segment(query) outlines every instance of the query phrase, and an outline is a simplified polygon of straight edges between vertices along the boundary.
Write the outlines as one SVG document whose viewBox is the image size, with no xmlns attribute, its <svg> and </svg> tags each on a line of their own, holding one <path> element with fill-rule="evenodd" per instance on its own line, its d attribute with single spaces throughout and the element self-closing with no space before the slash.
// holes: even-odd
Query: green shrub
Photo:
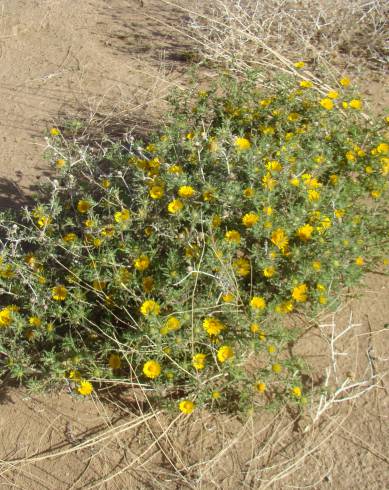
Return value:
<svg viewBox="0 0 389 490">
<path fill-rule="evenodd" d="M 1 257 L 0 368 L 14 378 L 47 385 L 67 378 L 78 392 L 86 396 L 100 381 L 120 380 L 147 388 L 149 396 L 189 414 L 197 404 L 234 410 L 289 402 L 304 403 L 306 397 L 301 377 L 309 368 L 303 360 L 289 356 L 288 346 L 298 337 L 300 316 L 312 317 L 337 304 L 342 286 L 353 284 L 388 251 L 387 207 L 389 163 L 388 144 L 385 138 L 385 120 L 375 122 L 361 112 L 362 104 L 343 80 L 340 89 L 322 97 L 311 83 L 281 78 L 269 89 L 258 88 L 252 72 L 243 82 L 224 75 L 208 91 L 176 93 L 171 97 L 172 111 L 162 133 L 151 135 L 148 142 L 129 140 L 129 145 L 113 144 L 98 154 L 67 142 L 59 130 L 51 130 L 52 162 L 58 169 L 58 177 L 47 185 L 34 209 L 26 210 L 22 220 L 5 214 L 1 221 L 5 244 Z"/>
</svg>

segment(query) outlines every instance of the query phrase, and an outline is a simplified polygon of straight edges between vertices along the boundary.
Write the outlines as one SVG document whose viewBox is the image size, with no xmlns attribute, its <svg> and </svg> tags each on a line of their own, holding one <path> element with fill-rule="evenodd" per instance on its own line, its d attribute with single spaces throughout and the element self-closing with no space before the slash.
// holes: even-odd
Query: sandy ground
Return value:
<svg viewBox="0 0 389 490">
<path fill-rule="evenodd" d="M 169 22 L 179 26 L 180 14 L 156 1 L 145 0 L 144 6 L 136 0 L 2 0 L 0 4 L 0 139 L 0 207 L 19 207 L 34 189 L 38 180 L 50 175 L 49 166 L 42 156 L 45 145 L 44 132 L 64 116 L 76 118 L 81 116 L 91 121 L 126 118 L 124 131 L 133 129 L 136 120 L 149 124 L 156 118 L 158 101 L 170 87 L 181 83 L 186 66 L 182 61 L 186 48 L 184 38 L 166 27 Z M 179 488 L 223 489 L 248 488 L 389 489 L 388 456 L 388 382 L 335 414 L 329 413 L 319 440 L 320 447 L 309 454 L 304 467 L 291 476 L 269 486 L 262 486 L 259 479 L 267 474 L 259 470 L 249 478 L 244 463 L 250 460 L 250 449 L 246 439 L 237 445 L 232 456 L 228 451 L 201 484 L 184 485 L 185 475 L 178 481 L 172 477 L 172 467 L 179 467 L 182 458 L 186 458 L 186 466 L 205 460 L 204 451 L 212 452 L 216 440 L 233 440 L 234 432 L 242 429 L 242 423 L 228 421 L 225 426 L 203 414 L 199 423 L 205 432 L 199 445 L 190 444 L 191 434 L 181 430 L 176 432 L 178 449 L 171 455 L 165 447 L 156 443 L 152 433 L 161 433 L 168 421 L 161 421 L 159 427 L 131 427 L 133 417 L 98 399 L 83 401 L 68 394 L 31 396 L 23 389 L 1 389 L 0 394 L 0 462 L 0 487 L 6 489 L 74 489 L 89 488 L 124 489 Z M 370 351 L 376 369 L 381 369 L 389 357 L 388 331 L 382 327 L 389 322 L 388 277 L 375 275 L 368 278 L 362 298 L 352 303 L 354 321 L 358 326 L 353 348 L 357 354 L 345 362 L 351 375 L 357 377 L 369 367 L 365 352 Z M 306 441 L 301 428 L 280 440 L 271 456 L 280 463 L 299 454 Z M 313 338 L 301 347 L 307 355 L 320 361 L 323 346 Z M 368 83 L 372 104 L 382 104 L 385 98 L 382 84 Z M 265 420 L 258 418 L 253 421 L 253 434 L 263 430 Z M 123 395 L 122 406 L 130 412 L 131 394 Z M 339 321 L 346 321 L 350 310 L 348 305 L 341 314 Z M 193 468 L 187 479 L 193 482 L 200 477 Z M 102 434 L 116 435 L 95 441 Z M 85 443 L 85 448 L 76 448 L 79 443 Z"/>
</svg>

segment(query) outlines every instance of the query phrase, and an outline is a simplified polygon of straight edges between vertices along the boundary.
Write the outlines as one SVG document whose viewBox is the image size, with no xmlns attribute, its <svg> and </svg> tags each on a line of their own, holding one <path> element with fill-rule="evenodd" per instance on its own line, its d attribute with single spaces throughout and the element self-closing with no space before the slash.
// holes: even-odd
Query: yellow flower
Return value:
<svg viewBox="0 0 389 490">
<path fill-rule="evenodd" d="M 153 199 L 159 199 L 163 197 L 164 193 L 164 189 L 162 186 L 156 185 L 154 186 L 152 186 L 149 192 L 150 197 Z"/>
<path fill-rule="evenodd" d="M 370 194 L 371 194 L 372 198 L 377 199 L 381 196 L 381 192 L 377 190 L 372 190 Z"/>
<path fill-rule="evenodd" d="M 217 352 L 217 357 L 219 361 L 219 362 L 223 363 L 228 360 L 234 357 L 234 353 L 232 348 L 231 347 L 227 345 L 224 345 L 220 347 Z"/>
<path fill-rule="evenodd" d="M 289 180 L 290 184 L 296 187 L 299 186 L 300 182 L 298 178 L 297 177 L 293 177 L 293 178 Z"/>
<path fill-rule="evenodd" d="M 330 178 L 330 182 L 332 185 L 336 185 L 339 179 L 339 178 L 336 174 L 332 174 L 331 176 L 330 174 L 329 180 Z"/>
<path fill-rule="evenodd" d="M 29 323 L 31 326 L 40 327 L 42 323 L 42 321 L 39 317 L 35 316 L 31 316 L 30 318 L 29 316 Z"/>
<path fill-rule="evenodd" d="M 351 151 L 346 152 L 346 155 L 345 156 L 348 161 L 352 162 L 356 160 L 356 156 L 354 152 L 350 150 Z"/>
<path fill-rule="evenodd" d="M 251 227 L 255 225 L 258 221 L 259 220 L 259 216 L 255 213 L 254 212 L 250 212 L 250 213 L 245 214 L 242 219 L 242 221 L 243 225 L 247 227 Z"/>
<path fill-rule="evenodd" d="M 142 286 L 144 291 L 147 292 L 147 293 L 152 291 L 154 287 L 154 278 L 151 276 L 147 276 L 142 279 Z"/>
<path fill-rule="evenodd" d="M 273 277 L 275 274 L 275 268 L 272 266 L 271 266 L 263 269 L 262 273 L 264 277 L 269 278 Z"/>
<path fill-rule="evenodd" d="M 318 201 L 320 198 L 320 193 L 318 191 L 314 190 L 308 190 L 308 197 L 309 201 Z"/>
<path fill-rule="evenodd" d="M 239 244 L 241 240 L 241 236 L 239 232 L 236 230 L 230 230 L 225 233 L 225 239 L 229 242 L 236 244 Z"/>
<path fill-rule="evenodd" d="M 321 269 L 321 263 L 318 261 L 313 261 L 312 264 L 312 268 L 317 271 L 320 271 Z"/>
<path fill-rule="evenodd" d="M 80 395 L 86 396 L 90 395 L 93 391 L 93 385 L 88 381 L 84 380 L 80 380 L 80 386 L 78 387 L 78 391 Z"/>
<path fill-rule="evenodd" d="M 350 80 L 346 77 L 342 77 L 344 78 L 340 79 L 340 84 L 344 87 L 348 87 L 350 84 Z"/>
<path fill-rule="evenodd" d="M 222 296 L 222 300 L 227 303 L 229 303 L 233 301 L 234 301 L 234 295 L 230 293 L 227 293 Z"/>
<path fill-rule="evenodd" d="M 247 259 L 243 258 L 238 258 L 240 259 L 236 259 L 233 263 L 233 267 L 236 272 L 238 276 L 244 277 L 250 274 L 251 266 L 250 268 L 250 263 Z"/>
<path fill-rule="evenodd" d="M 52 298 L 57 301 L 64 301 L 66 298 L 68 294 L 68 293 L 67 289 L 64 286 L 60 285 L 56 285 L 52 290 Z"/>
<path fill-rule="evenodd" d="M 308 288 L 306 284 L 303 283 L 293 288 L 292 293 L 292 297 L 295 301 L 300 302 L 306 302 L 307 300 L 307 296 Z"/>
<path fill-rule="evenodd" d="M 214 198 L 214 191 L 210 190 L 207 190 L 203 192 L 203 200 L 207 202 L 212 201 Z"/>
<path fill-rule="evenodd" d="M 117 212 L 114 214 L 114 218 L 117 223 L 122 223 L 128 221 L 130 217 L 130 213 L 128 209 L 122 209 L 122 210 Z"/>
<path fill-rule="evenodd" d="M 249 187 L 249 188 L 244 189 L 243 193 L 243 197 L 248 198 L 252 198 L 254 196 L 255 192 L 253 188 Z"/>
<path fill-rule="evenodd" d="M 296 397 L 296 398 L 300 398 L 302 393 L 301 388 L 297 386 L 296 386 L 291 389 L 292 395 Z"/>
<path fill-rule="evenodd" d="M 0 327 L 7 327 L 12 323 L 13 319 L 12 314 L 12 310 L 8 307 L 1 309 L 0 312 Z"/>
<path fill-rule="evenodd" d="M 149 360 L 144 364 L 143 368 L 143 372 L 145 376 L 151 379 L 154 379 L 158 377 L 161 373 L 161 367 L 159 363 L 157 361 L 153 360 Z"/>
<path fill-rule="evenodd" d="M 285 301 L 278 305 L 276 305 L 275 310 L 278 313 L 283 314 L 287 314 L 293 311 L 294 308 L 293 303 L 290 299 L 289 301 Z"/>
<path fill-rule="evenodd" d="M 345 210 L 343 209 L 335 209 L 334 212 L 335 216 L 339 219 L 343 217 L 345 214 Z"/>
<path fill-rule="evenodd" d="M 271 238 L 271 242 L 283 253 L 285 252 L 288 246 L 289 241 L 287 236 L 282 228 L 278 228 L 272 233 Z"/>
<path fill-rule="evenodd" d="M 213 391 L 211 394 L 212 399 L 216 400 L 220 398 L 221 396 L 221 392 L 219 391 Z"/>
<path fill-rule="evenodd" d="M 320 295 L 318 299 L 319 303 L 323 305 L 327 304 L 328 300 L 326 296 L 322 295 Z"/>
<path fill-rule="evenodd" d="M 192 366 L 197 370 L 201 370 L 205 368 L 205 365 L 206 355 L 201 353 L 197 353 L 199 354 L 195 354 L 192 358 Z"/>
<path fill-rule="evenodd" d="M 271 104 L 272 100 L 273 99 L 263 99 L 259 101 L 259 105 L 262 107 L 267 107 Z"/>
<path fill-rule="evenodd" d="M 264 393 L 266 390 L 266 384 L 263 382 L 257 382 L 255 386 L 256 386 L 256 390 L 260 393 Z"/>
<path fill-rule="evenodd" d="M 338 91 L 334 90 L 332 90 L 328 92 L 327 97 L 331 99 L 336 99 L 340 96 L 339 95 Z"/>
<path fill-rule="evenodd" d="M 329 98 L 324 98 L 320 100 L 320 104 L 324 109 L 328 110 L 332 110 L 334 107 L 334 105 L 331 99 Z"/>
<path fill-rule="evenodd" d="M 63 239 L 66 243 L 75 241 L 77 239 L 77 235 L 75 233 L 71 232 L 64 235 Z"/>
<path fill-rule="evenodd" d="M 50 129 L 50 132 L 51 136 L 55 136 L 54 137 L 59 135 L 60 134 L 60 130 L 57 128 L 54 127 Z"/>
<path fill-rule="evenodd" d="M 211 317 L 206 317 L 203 322 L 203 326 L 204 330 L 209 334 L 207 335 L 215 336 L 219 335 L 225 328 L 225 325 L 219 320 L 215 318 Z"/>
<path fill-rule="evenodd" d="M 247 139 L 243 137 L 237 137 L 234 142 L 235 148 L 240 151 L 244 151 L 250 149 L 251 145 L 250 141 Z"/>
<path fill-rule="evenodd" d="M 120 355 L 113 353 L 109 356 L 108 363 L 109 367 L 113 370 L 117 370 L 121 368 L 121 359 Z"/>
<path fill-rule="evenodd" d="M 258 310 L 261 310 L 265 308 L 266 307 L 266 303 L 265 299 L 261 296 L 255 296 L 251 299 L 250 304 L 251 308 Z"/>
<path fill-rule="evenodd" d="M 274 373 L 277 374 L 281 373 L 282 372 L 282 368 L 281 364 L 277 363 L 273 364 L 271 368 Z"/>
<path fill-rule="evenodd" d="M 63 168 L 65 166 L 66 162 L 64 159 L 57 159 L 56 162 L 56 167 L 59 168 Z"/>
<path fill-rule="evenodd" d="M 91 208 L 91 204 L 86 200 L 79 200 L 77 204 L 77 210 L 81 213 L 87 213 L 90 208 Z"/>
<path fill-rule="evenodd" d="M 52 218 L 49 216 L 41 215 L 38 220 L 37 223 L 39 227 L 43 228 L 47 226 L 52 222 Z"/>
<path fill-rule="evenodd" d="M 260 128 L 263 134 L 266 135 L 273 135 L 275 132 L 275 128 L 274 128 L 271 126 L 261 126 Z"/>
<path fill-rule="evenodd" d="M 313 87 L 313 83 L 311 81 L 307 80 L 301 80 L 299 84 L 301 88 L 309 88 Z"/>
<path fill-rule="evenodd" d="M 176 214 L 182 210 L 183 208 L 183 203 L 179 200 L 177 199 L 175 199 L 169 203 L 168 206 L 168 211 L 172 214 Z"/>
<path fill-rule="evenodd" d="M 104 189 L 108 189 L 111 185 L 111 183 L 109 179 L 103 179 L 101 182 L 101 184 Z"/>
<path fill-rule="evenodd" d="M 282 170 L 282 166 L 279 161 L 275 160 L 271 160 L 266 164 L 266 168 L 270 171 L 276 172 L 280 172 Z"/>
<path fill-rule="evenodd" d="M 216 227 L 220 226 L 221 222 L 221 217 L 217 215 L 214 215 L 212 219 L 211 224 L 213 228 L 218 228 Z"/>
<path fill-rule="evenodd" d="M 379 154 L 385 154 L 389 153 L 389 144 L 385 143 L 380 143 L 376 148 L 376 149 Z"/>
<path fill-rule="evenodd" d="M 304 68 L 305 64 L 305 62 L 303 61 L 299 61 L 294 63 L 294 67 L 298 69 Z"/>
<path fill-rule="evenodd" d="M 158 303 L 153 300 L 147 300 L 145 301 L 144 301 L 140 309 L 140 311 L 144 316 L 155 315 L 159 315 L 160 311 L 160 307 Z"/>
<path fill-rule="evenodd" d="M 190 186 L 181 186 L 178 191 L 178 195 L 183 198 L 191 198 L 195 194 L 195 190 Z"/>
<path fill-rule="evenodd" d="M 150 260 L 147 256 L 143 255 L 142 255 L 138 257 L 133 261 L 134 266 L 137 270 L 142 271 L 146 270 L 150 265 Z"/>
<path fill-rule="evenodd" d="M 273 179 L 270 173 L 267 173 L 262 179 L 262 186 L 270 191 L 274 189 L 277 184 L 277 180 Z"/>
<path fill-rule="evenodd" d="M 271 216 L 273 214 L 273 210 L 269 205 L 268 207 L 264 207 L 263 210 L 264 214 L 268 215 L 266 216 Z"/>
<path fill-rule="evenodd" d="M 326 288 L 323 284 L 319 283 L 317 283 L 316 288 L 319 291 L 325 291 L 326 289 Z"/>
<path fill-rule="evenodd" d="M 306 224 L 298 228 L 297 233 L 296 233 L 299 239 L 303 241 L 307 241 L 311 239 L 312 231 L 313 233 L 314 229 L 310 224 Z"/>
<path fill-rule="evenodd" d="M 365 171 L 367 174 L 371 174 L 375 172 L 374 171 L 373 167 L 369 166 L 367 166 L 365 167 Z"/>
<path fill-rule="evenodd" d="M 175 174 L 179 174 L 183 173 L 182 167 L 178 165 L 172 165 L 168 170 L 169 173 Z"/>
<path fill-rule="evenodd" d="M 293 112 L 289 114 L 287 118 L 289 121 L 294 122 L 298 121 L 300 119 L 300 115 L 298 113 L 294 112 Z"/>
<path fill-rule="evenodd" d="M 350 107 L 356 110 L 360 110 L 362 107 L 362 101 L 358 99 L 354 99 L 350 101 L 349 104 Z"/>
<path fill-rule="evenodd" d="M 165 321 L 164 328 L 166 329 L 167 333 L 172 331 L 176 331 L 180 329 L 181 324 L 178 318 L 174 316 L 170 316 L 166 322 Z"/>
<path fill-rule="evenodd" d="M 364 263 L 364 258 L 362 256 L 358 256 L 355 260 L 355 264 L 360 267 L 364 265 L 365 261 Z"/>
<path fill-rule="evenodd" d="M 196 407 L 195 403 L 189 400 L 183 400 L 179 402 L 179 410 L 183 413 L 187 415 L 191 414 L 195 409 Z"/>
</svg>

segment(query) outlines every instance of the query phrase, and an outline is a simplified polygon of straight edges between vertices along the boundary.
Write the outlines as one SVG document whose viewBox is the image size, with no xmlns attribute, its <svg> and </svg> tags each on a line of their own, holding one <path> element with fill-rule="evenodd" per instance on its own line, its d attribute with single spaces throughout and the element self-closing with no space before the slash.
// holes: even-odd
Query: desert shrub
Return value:
<svg viewBox="0 0 389 490">
<path fill-rule="evenodd" d="M 4 245 L 1 257 L 0 364 L 3 375 L 47 386 L 66 380 L 80 395 L 88 395 L 101 382 L 120 382 L 140 387 L 158 403 L 190 413 L 196 405 L 234 410 L 307 401 L 302 376 L 310 372 L 307 362 L 290 354 L 290 347 L 300 333 L 301 318 L 314 318 L 322 309 L 337 306 L 342 288 L 353 284 L 388 251 L 387 205 L 389 160 L 384 118 L 374 121 L 363 112 L 363 102 L 354 93 L 347 79 L 341 79 L 338 90 L 323 95 L 309 82 L 281 77 L 268 89 L 258 88 L 255 73 L 249 73 L 243 81 L 224 74 L 206 92 L 194 88 L 171 95 L 171 111 L 164 126 L 146 142 L 131 139 L 125 144 L 115 142 L 98 154 L 65 139 L 66 130 L 51 129 L 50 158 L 58 176 L 46 185 L 33 209 L 25 209 L 22 219 L 5 213 L 0 221 Z"/>
</svg>

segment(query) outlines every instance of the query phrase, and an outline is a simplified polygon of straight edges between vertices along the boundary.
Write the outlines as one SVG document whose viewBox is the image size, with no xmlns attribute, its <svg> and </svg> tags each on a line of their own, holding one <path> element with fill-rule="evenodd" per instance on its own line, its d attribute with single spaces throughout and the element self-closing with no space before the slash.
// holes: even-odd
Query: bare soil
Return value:
<svg viewBox="0 0 389 490">
<path fill-rule="evenodd" d="M 389 489 L 388 381 L 384 379 L 377 388 L 326 413 L 318 430 L 307 433 L 307 421 L 285 413 L 282 420 L 270 414 L 253 417 L 248 424 L 233 418 L 200 413 L 195 420 L 177 422 L 158 414 L 146 414 L 149 420 L 138 419 L 132 391 L 124 392 L 113 404 L 104 393 L 87 400 L 72 396 L 65 389 L 59 394 L 29 395 L 25 389 L 0 387 L 0 486 L 5 489 L 53 490 L 90 488 L 113 489 L 229 489 L 246 488 Z M 191 48 L 184 36 L 167 26 L 181 24 L 181 14 L 157 0 L 145 0 L 144 5 L 136 0 L 3 0 L 0 4 L 0 107 L 2 115 L 0 126 L 0 208 L 17 207 L 27 202 L 38 181 L 51 174 L 49 164 L 43 158 L 45 132 L 64 117 L 80 118 L 108 130 L 126 132 L 145 129 L 157 121 L 162 99 L 169 89 L 184 80 Z M 383 370 L 389 359 L 389 330 L 384 327 L 389 321 L 389 277 L 371 273 L 364 283 L 360 297 L 347 303 L 337 317 L 337 325 L 349 321 L 351 311 L 356 328 L 344 338 L 344 350 L 349 353 L 339 361 L 339 376 L 358 379 L 370 369 Z M 296 347 L 316 366 L 324 365 L 328 346 L 315 330 Z M 382 83 L 368 83 L 373 105 L 382 105 L 386 97 Z M 284 479 L 274 478 L 278 470 L 286 470 Z M 217 453 L 217 459 L 207 463 Z"/>
</svg>

